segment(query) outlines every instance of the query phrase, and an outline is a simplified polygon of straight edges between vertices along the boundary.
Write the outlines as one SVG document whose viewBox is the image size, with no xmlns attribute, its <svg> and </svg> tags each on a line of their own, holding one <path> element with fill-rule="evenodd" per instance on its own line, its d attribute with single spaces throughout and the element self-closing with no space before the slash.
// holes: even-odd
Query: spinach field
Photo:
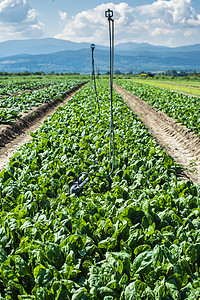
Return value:
<svg viewBox="0 0 200 300">
<path fill-rule="evenodd" d="M 191 130 L 200 135 L 200 102 L 198 97 L 186 95 L 181 93 L 152 86 L 147 84 L 143 84 L 126 80 L 117 80 L 117 84 L 128 91 L 137 96 L 141 99 L 148 102 L 148 104 L 162 111 L 173 118 L 178 122 L 184 125 Z"/>
<path fill-rule="evenodd" d="M 200 299 L 200 213 L 199 186 L 189 181 L 185 182 L 179 177 L 182 167 L 174 162 L 172 157 L 168 156 L 156 142 L 142 123 L 127 106 L 119 95 L 114 93 L 113 101 L 115 138 L 115 166 L 113 174 L 105 179 L 89 176 L 89 180 L 79 197 L 69 193 L 70 188 L 81 172 L 91 172 L 101 175 L 110 173 L 109 150 L 109 119 L 110 115 L 109 102 L 109 85 L 103 80 L 98 82 L 98 91 L 100 91 L 100 117 L 99 119 L 97 105 L 93 105 L 93 118 L 91 123 L 90 92 L 90 85 L 83 86 L 64 107 L 60 108 L 51 116 L 44 123 L 32 136 L 32 140 L 15 153 L 5 170 L 0 173 L 0 197 L 1 201 L 0 238 L 0 299 L 33 299 L 37 300 L 70 299 L 122 300 L 145 299 L 165 300 L 178 299 Z"/>
<path fill-rule="evenodd" d="M 44 103 L 49 102 L 53 99 L 62 100 L 63 95 L 65 95 L 67 91 L 69 91 L 83 82 L 83 80 L 71 79 L 67 78 L 67 79 L 60 82 L 56 79 L 52 81 L 43 80 L 42 83 L 40 80 L 32 81 L 28 81 L 25 83 L 15 81 L 11 81 L 10 85 L 6 86 L 2 84 L 2 89 L 0 86 L 0 95 L 5 95 L 0 98 L 0 124 L 9 124 L 11 123 L 21 116 L 21 114 L 29 111 L 35 107 L 42 105 Z M 16 92 L 18 94 L 12 94 Z"/>
</svg>

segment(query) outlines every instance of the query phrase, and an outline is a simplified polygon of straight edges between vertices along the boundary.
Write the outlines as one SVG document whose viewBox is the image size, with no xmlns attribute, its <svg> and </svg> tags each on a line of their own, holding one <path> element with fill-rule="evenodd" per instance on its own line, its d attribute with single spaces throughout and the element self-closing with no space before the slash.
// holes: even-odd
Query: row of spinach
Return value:
<svg viewBox="0 0 200 300">
<path fill-rule="evenodd" d="M 37 76 L 32 76 L 31 78 L 27 77 L 22 77 L 14 76 L 13 78 L 11 77 L 5 79 L 1 77 L 0 84 L 0 97 L 3 97 L 10 96 L 16 93 L 27 90 L 31 90 L 43 87 L 55 83 L 53 82 L 57 82 L 56 78 L 52 79 L 46 76 L 39 77 Z"/>
<path fill-rule="evenodd" d="M 184 125 L 191 130 L 200 135 L 200 104 L 199 97 L 191 96 L 187 95 L 177 92 L 160 88 L 154 87 L 150 85 L 146 84 L 137 83 L 130 80 L 121 80 L 119 79 L 115 82 L 128 91 L 137 96 L 141 99 L 148 102 L 152 106 L 164 112 L 169 116 L 173 117 L 177 121 Z"/>
<path fill-rule="evenodd" d="M 40 89 L 26 91 L 17 95 L 13 96 L 4 97 L 0 99 L 0 123 L 10 123 L 16 120 L 17 117 L 20 117 L 22 112 L 27 112 L 33 108 L 39 106 L 44 103 L 49 102 L 54 99 L 62 100 L 62 96 L 68 91 L 72 89 L 77 86 L 83 82 L 83 80 L 72 79 L 67 79 L 62 81 L 62 82 L 58 84 L 54 84 Z"/>
</svg>

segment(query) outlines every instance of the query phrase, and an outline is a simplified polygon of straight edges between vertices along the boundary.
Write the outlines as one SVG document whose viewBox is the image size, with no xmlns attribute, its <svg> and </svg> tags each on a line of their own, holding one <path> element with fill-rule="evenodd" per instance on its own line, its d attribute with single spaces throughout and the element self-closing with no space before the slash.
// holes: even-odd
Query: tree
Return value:
<svg viewBox="0 0 200 300">
<path fill-rule="evenodd" d="M 115 72 L 115 75 L 121 75 L 123 73 L 119 72 L 121 71 L 117 69 Z"/>
</svg>

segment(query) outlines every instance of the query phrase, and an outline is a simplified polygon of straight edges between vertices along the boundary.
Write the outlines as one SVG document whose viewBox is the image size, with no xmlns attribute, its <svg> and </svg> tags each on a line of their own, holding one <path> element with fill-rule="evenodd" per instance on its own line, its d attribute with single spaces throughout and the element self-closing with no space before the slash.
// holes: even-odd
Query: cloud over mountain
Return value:
<svg viewBox="0 0 200 300">
<path fill-rule="evenodd" d="M 44 37 L 55 37 L 61 39 L 70 40 L 74 42 L 83 42 L 96 43 L 106 45 L 108 44 L 108 22 L 105 16 L 105 11 L 109 8 L 114 11 L 115 29 L 115 43 L 138 42 L 136 43 L 144 42 L 156 45 L 175 46 L 190 44 L 200 43 L 200 15 L 195 10 L 193 6 L 194 0 L 148 0 L 152 4 L 144 5 L 140 5 L 140 1 L 135 1 L 123 2 L 116 4 L 111 2 L 107 3 L 103 3 L 97 6 L 91 1 L 90 9 L 81 10 L 76 14 L 72 15 L 67 9 L 70 5 L 66 3 L 66 9 L 60 8 L 59 1 L 54 1 L 50 0 L 45 2 L 41 1 L 41 6 L 44 10 L 39 10 L 39 6 L 35 6 L 37 1 L 32 0 L 0 0 L 0 41 L 15 39 L 37 38 Z M 54 6 L 55 12 L 48 10 L 48 1 L 51 3 L 55 2 Z"/>
<path fill-rule="evenodd" d="M 102 4 L 92 9 L 83 11 L 70 18 L 66 12 L 60 12 L 60 16 L 65 25 L 63 31 L 55 36 L 57 38 L 68 39 L 76 42 L 80 41 L 95 42 L 106 44 L 107 38 L 107 27 L 105 15 L 105 11 L 109 8 L 114 11 L 115 27 L 115 36 L 116 42 L 148 42 L 154 44 L 166 45 L 171 46 L 182 45 L 185 41 L 188 44 L 199 42 L 200 15 L 195 12 L 191 0 L 158 0 L 149 5 L 135 6 L 131 6 L 124 2 L 118 4 L 110 3 Z M 67 18 L 63 18 L 63 16 L 68 16 Z"/>
</svg>

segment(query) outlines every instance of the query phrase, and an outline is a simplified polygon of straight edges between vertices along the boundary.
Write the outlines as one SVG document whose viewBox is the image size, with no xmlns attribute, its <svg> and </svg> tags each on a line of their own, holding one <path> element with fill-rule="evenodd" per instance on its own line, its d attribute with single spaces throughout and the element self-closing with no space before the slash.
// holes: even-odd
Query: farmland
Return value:
<svg viewBox="0 0 200 300">
<path fill-rule="evenodd" d="M 42 82 L 38 80 L 36 82 L 18 83 L 14 81 L 6 89 L 4 84 L 0 90 L 1 95 L 6 94 L 6 96 L 0 99 L 0 123 L 10 123 L 14 121 L 18 117 L 20 117 L 21 113 L 26 112 L 30 110 L 34 107 L 39 106 L 43 103 L 48 102 L 53 99 L 61 100 L 63 95 L 69 90 L 73 88 L 82 82 L 75 80 L 71 80 L 67 79 L 66 81 L 64 80 L 58 83 L 55 82 L 53 83 L 49 81 L 40 83 Z M 21 94 L 17 92 L 22 91 Z"/>
<path fill-rule="evenodd" d="M 109 86 L 107 80 L 100 80 L 98 84 L 100 107 L 100 119 L 97 104 L 93 108 L 93 118 L 91 122 L 90 91 L 90 84 L 83 86 L 65 106 L 61 107 L 45 121 L 37 131 L 32 133 L 32 139 L 21 147 L 11 158 L 8 165 L 0 174 L 1 219 L 0 228 L 0 294 L 2 299 L 100 299 L 104 300 L 159 299 L 198 299 L 200 295 L 200 248 L 199 185 L 180 179 L 183 167 L 174 161 L 155 140 L 139 118 L 128 107 L 118 93 L 114 93 L 115 159 L 113 175 L 104 179 L 89 176 L 89 180 L 79 197 L 69 193 L 70 188 L 81 172 L 90 172 L 101 175 L 110 173 L 109 148 Z M 198 133 L 198 122 L 194 122 L 198 111 L 197 101 L 190 97 L 183 98 L 180 94 L 168 94 L 143 85 L 116 81 L 124 87 L 159 109 L 163 108 L 168 112 L 167 102 L 173 99 L 173 118 L 180 118 L 180 102 L 186 104 L 185 114 L 194 117 L 187 126 Z M 65 81 L 60 92 L 53 97 L 60 97 L 60 93 L 69 88 Z M 32 108 L 24 101 L 26 106 L 20 107 L 20 112 Z M 41 102 L 45 101 L 45 88 L 39 92 L 44 92 Z M 38 97 L 33 105 L 38 104 Z M 186 112 L 191 107 L 194 111 Z M 165 101 L 158 101 L 164 97 Z"/>
<path fill-rule="evenodd" d="M 162 111 L 168 115 L 174 118 L 176 121 L 181 123 L 199 135 L 200 129 L 200 115 L 199 113 L 200 109 L 200 105 L 199 98 L 181 94 L 175 91 L 167 90 L 155 86 L 129 81 L 119 80 L 116 82 L 128 91 L 137 96 L 141 99 L 147 101 L 151 106 L 156 108 Z"/>
<path fill-rule="evenodd" d="M 164 77 L 164 79 L 144 78 L 146 79 L 139 78 L 137 77 L 133 79 L 133 83 L 134 82 L 145 84 L 152 86 L 155 86 L 159 88 L 162 88 L 187 94 L 199 97 L 200 95 L 200 83 L 198 79 L 189 79 L 191 78 L 185 79 L 168 79 Z"/>
</svg>

